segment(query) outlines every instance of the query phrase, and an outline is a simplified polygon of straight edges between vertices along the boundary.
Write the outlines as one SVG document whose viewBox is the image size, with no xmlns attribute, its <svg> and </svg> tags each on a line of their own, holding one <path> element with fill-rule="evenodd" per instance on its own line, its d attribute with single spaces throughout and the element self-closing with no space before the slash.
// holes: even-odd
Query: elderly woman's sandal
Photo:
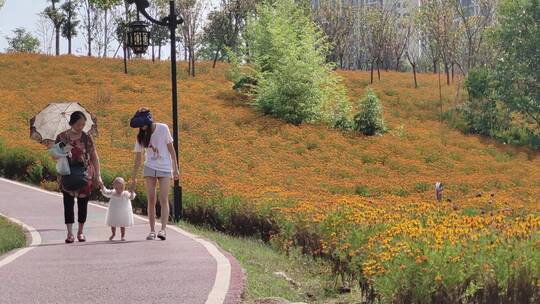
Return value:
<svg viewBox="0 0 540 304">
<path fill-rule="evenodd" d="M 81 242 L 85 242 L 86 240 L 85 235 L 81 233 L 82 234 L 78 234 L 77 237 L 78 241 Z"/>
<path fill-rule="evenodd" d="M 69 235 L 65 240 L 65 243 L 73 243 L 74 241 L 74 237 L 73 235 Z"/>
</svg>

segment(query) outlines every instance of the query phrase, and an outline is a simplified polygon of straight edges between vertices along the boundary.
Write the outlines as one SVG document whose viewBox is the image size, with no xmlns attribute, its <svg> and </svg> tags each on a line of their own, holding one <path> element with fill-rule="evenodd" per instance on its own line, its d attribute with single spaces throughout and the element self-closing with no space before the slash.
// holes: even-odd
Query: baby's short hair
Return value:
<svg viewBox="0 0 540 304">
<path fill-rule="evenodd" d="M 125 180 L 121 177 L 117 177 L 113 180 L 113 184 L 118 183 L 125 184 Z"/>
</svg>

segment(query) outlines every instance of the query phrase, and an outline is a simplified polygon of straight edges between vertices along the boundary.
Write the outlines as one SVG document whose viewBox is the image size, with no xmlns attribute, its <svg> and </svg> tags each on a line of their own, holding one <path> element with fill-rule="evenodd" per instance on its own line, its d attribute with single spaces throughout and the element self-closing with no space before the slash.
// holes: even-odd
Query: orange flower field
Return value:
<svg viewBox="0 0 540 304">
<path fill-rule="evenodd" d="M 458 105 L 462 97 L 456 85 L 442 87 L 443 105 L 439 103 L 438 77 L 433 74 L 418 74 L 420 88 L 415 89 L 411 73 L 381 72 L 381 79 L 372 86 L 382 102 L 389 132 L 382 136 L 368 137 L 312 125 L 294 126 L 256 112 L 249 106 L 249 99 L 231 90 L 232 84 L 226 77 L 228 66 L 221 63 L 213 70 L 210 63 L 199 63 L 197 78 L 188 78 L 185 64 L 181 63 L 179 75 L 181 175 L 184 191 L 196 196 L 201 203 L 217 197 L 239 197 L 244 208 L 261 217 L 270 216 L 280 230 L 271 234 L 271 241 L 286 250 L 299 245 L 308 253 L 329 258 L 345 282 L 360 282 L 367 300 L 376 298 L 386 303 L 403 299 L 438 299 L 444 297 L 441 303 L 457 303 L 465 299 L 480 302 L 490 300 L 489 288 L 495 288 L 501 298 L 514 290 L 532 290 L 531 299 L 540 300 L 540 159 L 538 151 L 499 144 L 478 136 L 466 135 L 449 127 L 448 120 L 459 125 L 459 118 L 450 111 Z M 109 171 L 127 173 L 131 169 L 136 131 L 128 127 L 128 121 L 140 106 L 150 106 L 156 120 L 171 124 L 169 62 L 129 61 L 129 75 L 123 74 L 122 60 L 87 58 L 0 54 L 0 137 L 7 147 L 23 146 L 45 154 L 44 148 L 30 139 L 28 120 L 52 101 L 78 101 L 98 117 L 99 136 L 96 140 L 102 166 Z M 340 71 L 355 107 L 369 83 L 369 72 Z M 434 183 L 441 180 L 445 186 L 443 202 L 435 203 Z M 218 213 L 226 207 L 213 202 Z M 440 124 L 441 107 L 445 121 Z"/>
</svg>

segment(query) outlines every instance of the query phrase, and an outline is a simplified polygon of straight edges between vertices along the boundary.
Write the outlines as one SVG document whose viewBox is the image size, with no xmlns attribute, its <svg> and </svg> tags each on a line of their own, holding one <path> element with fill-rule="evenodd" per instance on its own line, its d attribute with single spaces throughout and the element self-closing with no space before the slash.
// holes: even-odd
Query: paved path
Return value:
<svg viewBox="0 0 540 304">
<path fill-rule="evenodd" d="M 168 239 L 164 241 L 145 241 L 149 229 L 147 223 L 143 217 L 136 217 L 134 227 L 127 229 L 127 242 L 108 242 L 109 230 L 104 223 L 106 209 L 95 205 L 89 205 L 86 229 L 87 243 L 65 244 L 66 231 L 63 222 L 63 208 L 61 195 L 0 179 L 0 214 L 19 220 L 30 230 L 34 229 L 31 246 L 0 257 L 0 303 L 177 303 L 196 304 L 238 303 L 242 287 L 242 272 L 236 260 L 208 241 L 176 228 L 168 228 Z"/>
</svg>

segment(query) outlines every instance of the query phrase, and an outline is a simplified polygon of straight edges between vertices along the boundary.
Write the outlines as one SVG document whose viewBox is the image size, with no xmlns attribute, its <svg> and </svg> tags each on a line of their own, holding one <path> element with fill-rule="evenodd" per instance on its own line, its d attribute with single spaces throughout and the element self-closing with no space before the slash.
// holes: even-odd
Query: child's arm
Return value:
<svg viewBox="0 0 540 304">
<path fill-rule="evenodd" d="M 135 192 L 131 190 L 127 191 L 125 191 L 125 193 L 126 197 L 130 200 L 133 200 L 136 196 Z"/>
<path fill-rule="evenodd" d="M 105 197 L 110 198 L 112 197 L 113 191 L 108 189 L 104 186 L 101 188 L 101 192 Z"/>
</svg>

